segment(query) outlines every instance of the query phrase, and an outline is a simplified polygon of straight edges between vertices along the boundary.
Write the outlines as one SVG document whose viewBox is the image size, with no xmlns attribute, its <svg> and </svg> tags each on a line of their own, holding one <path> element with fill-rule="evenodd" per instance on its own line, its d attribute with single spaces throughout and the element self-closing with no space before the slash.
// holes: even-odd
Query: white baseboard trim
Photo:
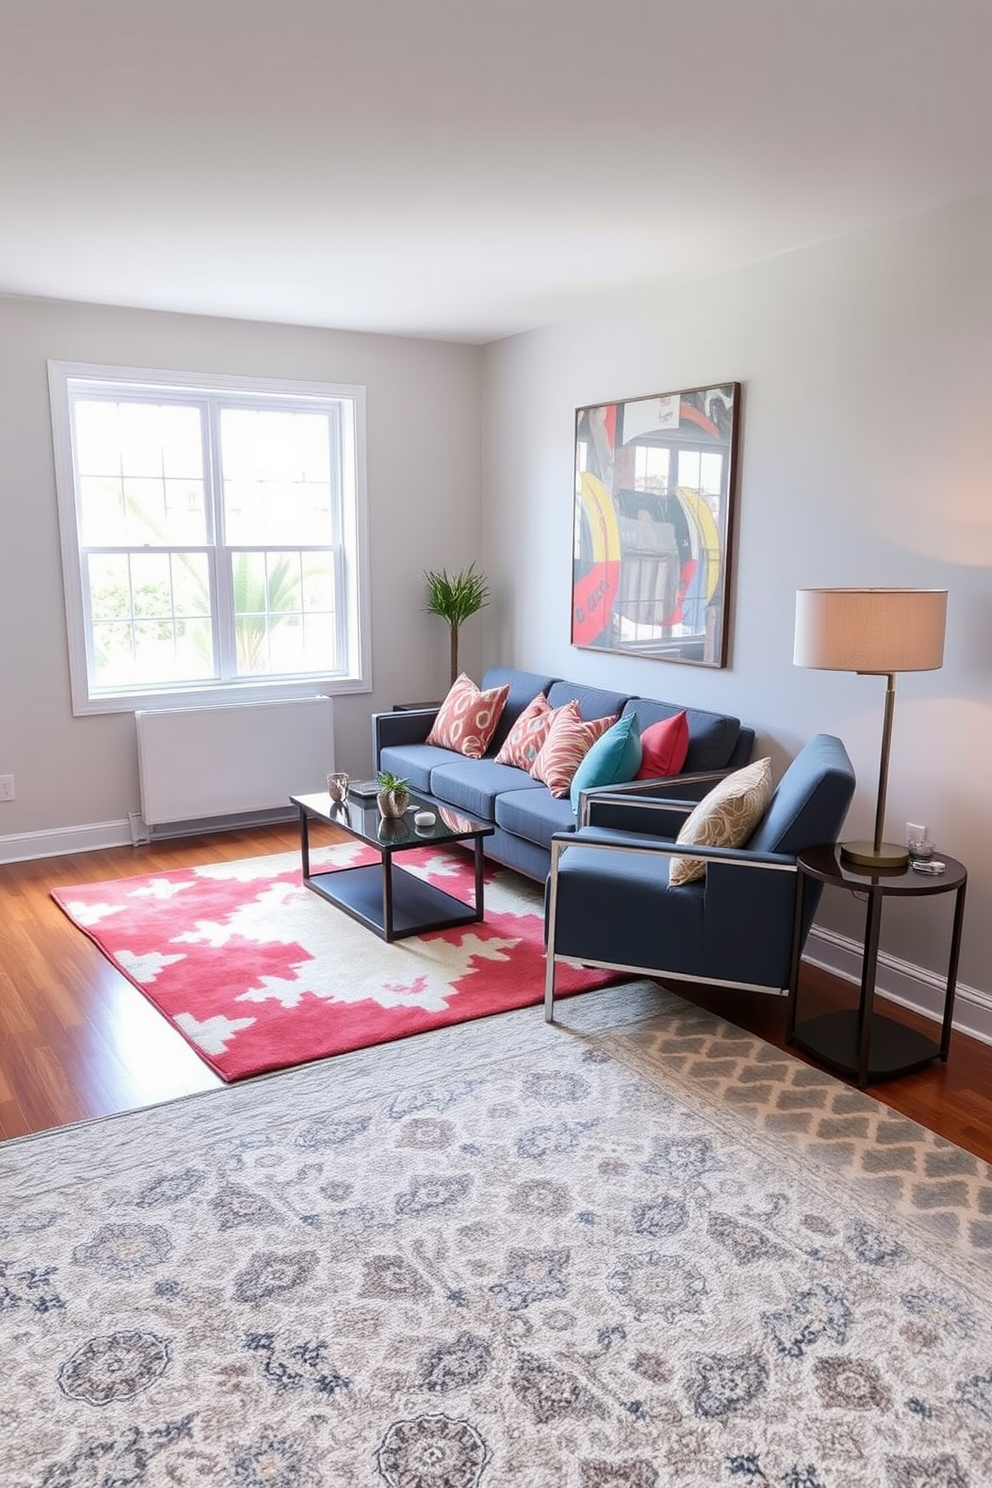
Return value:
<svg viewBox="0 0 992 1488">
<path fill-rule="evenodd" d="M 126 819 L 0 836 L 0 863 L 10 863 L 114 847 L 133 845 L 130 821 Z"/>
<path fill-rule="evenodd" d="M 259 812 L 170 824 L 153 828 L 147 827 L 137 812 L 122 820 L 0 836 L 0 863 L 9 863 L 122 846 L 136 846 L 180 836 L 190 836 L 245 827 L 269 825 L 295 820 L 298 812 L 292 807 L 279 807 Z"/>
<path fill-rule="evenodd" d="M 876 994 L 940 1023 L 946 979 L 939 974 L 915 965 L 885 952 L 879 952 L 876 985 Z M 861 976 L 861 943 L 813 924 L 802 959 L 846 981 L 859 985 Z M 953 1025 L 955 1029 L 986 1043 L 992 1044 L 992 995 L 957 981 Z"/>
</svg>

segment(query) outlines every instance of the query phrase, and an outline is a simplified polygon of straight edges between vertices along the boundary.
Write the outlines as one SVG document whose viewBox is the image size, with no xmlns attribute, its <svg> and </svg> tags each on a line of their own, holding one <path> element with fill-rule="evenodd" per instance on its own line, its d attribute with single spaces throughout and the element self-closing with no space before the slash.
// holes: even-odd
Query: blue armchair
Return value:
<svg viewBox="0 0 992 1488">
<path fill-rule="evenodd" d="M 711 983 L 778 993 L 787 990 L 794 929 L 797 853 L 811 846 L 837 841 L 854 792 L 855 773 L 841 740 L 821 733 L 807 743 L 786 770 L 765 812 L 744 848 L 680 847 L 674 842 L 680 825 L 696 801 L 611 790 L 586 801 L 583 826 L 552 837 L 552 863 L 546 889 L 546 1019 L 553 1022 L 555 966 L 562 958 L 657 978 Z M 672 888 L 668 882 L 668 861 L 674 854 L 706 859 L 705 878 Z M 804 944 L 818 900 L 818 892 L 807 892 L 799 934 Z"/>
</svg>

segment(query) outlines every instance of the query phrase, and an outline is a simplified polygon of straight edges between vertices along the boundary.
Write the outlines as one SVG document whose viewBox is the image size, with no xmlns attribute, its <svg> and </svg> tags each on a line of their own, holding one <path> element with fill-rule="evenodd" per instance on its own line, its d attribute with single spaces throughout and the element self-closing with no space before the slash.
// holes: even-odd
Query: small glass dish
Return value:
<svg viewBox="0 0 992 1488">
<path fill-rule="evenodd" d="M 932 841 L 925 837 L 911 839 L 907 844 L 910 859 L 914 862 L 928 863 L 933 858 L 935 849 Z"/>
</svg>

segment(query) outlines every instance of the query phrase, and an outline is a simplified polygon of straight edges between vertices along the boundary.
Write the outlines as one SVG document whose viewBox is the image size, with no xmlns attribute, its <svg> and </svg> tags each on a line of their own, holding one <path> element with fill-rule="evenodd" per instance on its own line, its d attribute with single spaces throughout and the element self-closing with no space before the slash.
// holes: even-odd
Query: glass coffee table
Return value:
<svg viewBox="0 0 992 1488">
<path fill-rule="evenodd" d="M 352 795 L 339 805 L 326 792 L 290 797 L 299 810 L 303 884 L 388 942 L 429 931 L 478 923 L 484 916 L 483 857 L 482 840 L 496 830 L 419 793 L 411 793 L 409 807 L 402 818 L 383 819 L 375 802 Z M 474 845 L 474 904 L 470 905 L 396 865 L 394 873 L 394 857 L 416 848 L 441 846 L 459 842 Z M 378 852 L 380 862 L 311 874 L 309 827 L 311 820 L 332 824 Z M 415 811 L 432 810 L 436 816 L 433 827 L 418 828 L 413 820 Z"/>
</svg>

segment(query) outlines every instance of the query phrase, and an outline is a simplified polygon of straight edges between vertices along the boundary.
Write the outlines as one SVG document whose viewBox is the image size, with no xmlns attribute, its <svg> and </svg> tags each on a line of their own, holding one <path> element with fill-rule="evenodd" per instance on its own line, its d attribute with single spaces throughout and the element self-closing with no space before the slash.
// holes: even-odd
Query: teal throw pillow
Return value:
<svg viewBox="0 0 992 1488">
<path fill-rule="evenodd" d="M 632 713 L 620 719 L 595 741 L 578 765 L 571 783 L 570 796 L 573 813 L 578 815 L 579 793 L 584 790 L 633 781 L 641 764 L 642 750 L 639 721 L 636 714 Z"/>
</svg>

